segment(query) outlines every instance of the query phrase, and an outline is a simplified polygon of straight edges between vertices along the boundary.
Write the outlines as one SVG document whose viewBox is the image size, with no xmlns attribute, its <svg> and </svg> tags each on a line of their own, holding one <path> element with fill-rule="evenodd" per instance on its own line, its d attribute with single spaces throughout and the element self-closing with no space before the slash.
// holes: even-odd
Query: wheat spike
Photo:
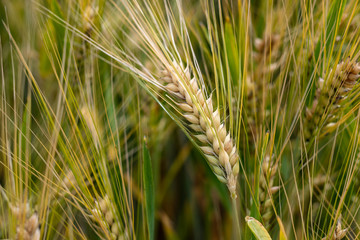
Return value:
<svg viewBox="0 0 360 240">
<path fill-rule="evenodd" d="M 260 209 L 260 213 L 262 217 L 264 224 L 264 226 L 268 228 L 270 226 L 270 222 L 273 217 L 274 213 L 273 212 L 271 195 L 277 193 L 280 188 L 279 186 L 274 186 L 274 180 L 276 172 L 278 167 L 277 163 L 276 163 L 272 165 L 271 164 L 273 157 L 266 156 L 263 161 L 262 166 L 262 172 L 260 176 L 259 183 L 259 191 Z"/>
<path fill-rule="evenodd" d="M 331 80 L 330 78 L 326 83 L 324 79 L 320 78 L 318 83 L 318 87 L 316 92 L 316 96 L 311 109 L 307 108 L 306 111 L 306 115 L 304 127 L 305 127 L 304 135 L 307 142 L 311 139 L 320 126 L 322 120 L 326 130 L 331 130 L 335 128 L 339 110 L 344 99 L 346 99 L 350 91 L 352 90 L 360 76 L 360 63 L 353 63 L 347 60 L 338 64 L 335 70 L 335 73 L 330 73 Z"/>
<path fill-rule="evenodd" d="M 183 111 L 183 117 L 187 120 L 189 127 L 195 132 L 194 136 L 201 144 L 200 148 L 206 157 L 214 173 L 220 181 L 226 183 L 232 198 L 236 198 L 236 188 L 237 176 L 239 172 L 239 156 L 235 145 L 229 133 L 227 132 L 225 124 L 221 122 L 220 110 L 214 110 L 211 95 L 208 99 L 204 94 L 203 89 L 199 87 L 195 78 L 191 78 L 190 68 L 184 68 L 175 62 L 172 66 L 162 72 L 161 79 L 164 83 L 166 91 L 173 95 L 177 98 L 178 107 Z"/>
<path fill-rule="evenodd" d="M 259 38 L 255 38 L 254 45 L 256 52 L 254 53 L 254 57 L 256 61 L 260 62 L 269 57 L 275 57 L 278 53 L 278 48 L 280 44 L 281 38 L 279 34 L 273 34 L 266 34 L 263 39 Z"/>
<path fill-rule="evenodd" d="M 334 233 L 330 234 L 329 235 L 329 236 L 323 238 L 322 240 L 330 239 L 335 240 L 339 240 L 343 239 L 346 235 L 348 231 L 348 229 L 346 228 L 344 229 L 342 228 L 341 215 L 338 220 L 335 228 Z M 332 235 L 332 239 L 331 237 Z"/>
<path fill-rule="evenodd" d="M 18 226 L 17 224 L 16 231 L 15 240 L 39 240 L 40 238 L 40 232 L 39 221 L 37 213 L 32 213 L 32 212 L 28 203 L 24 204 L 24 203 L 14 206 L 10 206 L 11 209 L 13 214 L 17 220 L 18 222 Z"/>
<path fill-rule="evenodd" d="M 252 52 L 256 63 L 255 69 L 252 74 L 247 76 L 245 84 L 246 88 L 246 102 L 245 107 L 246 115 L 246 119 L 248 127 L 247 135 L 250 136 L 247 141 L 256 141 L 260 130 L 260 127 L 265 120 L 269 118 L 270 112 L 266 110 L 267 101 L 271 100 L 269 96 L 273 96 L 270 92 L 274 90 L 272 83 L 268 80 L 268 76 L 271 76 L 274 71 L 280 67 L 281 63 L 281 59 L 279 55 L 279 49 L 281 41 L 280 35 L 276 34 L 266 34 L 263 39 L 259 38 L 255 38 L 254 45 L 255 51 Z"/>
<path fill-rule="evenodd" d="M 95 207 L 92 211 L 92 218 L 98 221 L 100 221 L 99 223 L 104 226 L 108 227 L 110 231 L 110 235 L 111 239 L 115 240 L 119 240 L 128 239 L 128 238 L 125 231 L 121 231 L 119 222 L 116 218 L 116 216 L 114 216 L 115 210 L 114 206 L 107 195 L 104 195 L 106 196 L 98 201 L 95 201 Z"/>
</svg>

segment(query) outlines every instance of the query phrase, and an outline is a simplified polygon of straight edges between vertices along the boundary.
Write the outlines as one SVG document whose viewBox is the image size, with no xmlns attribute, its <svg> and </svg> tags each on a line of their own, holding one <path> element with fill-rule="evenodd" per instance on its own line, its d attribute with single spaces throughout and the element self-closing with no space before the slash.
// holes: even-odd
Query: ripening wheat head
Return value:
<svg viewBox="0 0 360 240">
<path fill-rule="evenodd" d="M 177 101 L 177 105 L 183 112 L 182 116 L 186 119 L 189 128 L 194 131 L 194 135 L 199 142 L 200 148 L 204 154 L 214 173 L 221 182 L 226 183 L 232 197 L 236 199 L 236 186 L 237 176 L 239 172 L 239 157 L 236 146 L 229 132 L 227 132 L 225 124 L 221 122 L 220 110 L 214 110 L 213 104 L 211 96 L 206 98 L 204 90 L 199 87 L 195 78 L 191 78 L 191 73 L 189 67 L 185 68 L 175 62 L 173 66 L 169 66 L 164 70 L 162 79 L 165 83 L 165 89 L 176 97 Z"/>
<path fill-rule="evenodd" d="M 237 176 L 239 172 L 239 155 L 235 140 L 226 123 L 226 116 L 222 116 L 220 106 L 214 106 L 214 97 L 210 94 L 206 94 L 206 90 L 214 90 L 204 79 L 196 58 L 192 53 L 193 49 L 188 35 L 187 28 L 182 19 L 183 15 L 179 12 L 180 22 L 176 22 L 173 18 L 172 12 L 166 12 L 157 19 L 154 15 L 153 9 L 142 8 L 143 14 L 140 18 L 137 14 L 141 7 L 129 4 L 132 1 L 123 1 L 123 8 L 118 8 L 119 13 L 132 28 L 129 34 L 129 39 L 137 39 L 135 54 L 129 49 L 124 51 L 112 46 L 105 42 L 92 43 L 97 47 L 113 58 L 130 72 L 135 75 L 145 89 L 164 100 L 165 104 L 161 104 L 191 138 L 206 158 L 214 173 L 220 181 L 226 184 L 232 197 L 236 199 L 236 190 Z M 136 58 L 136 53 L 139 49 L 149 57 L 148 62 Z M 186 59 L 187 67 L 183 66 L 182 59 Z M 150 63 L 150 67 L 144 63 Z M 165 17 L 169 18 L 167 23 Z M 171 111 L 168 111 L 170 105 Z"/>
<path fill-rule="evenodd" d="M 115 213 L 115 208 L 107 194 L 104 198 L 99 199 L 99 201 L 95 201 L 95 207 L 92 211 L 92 219 L 93 219 L 99 223 L 102 230 L 106 230 L 105 234 L 108 234 L 111 238 L 112 239 L 116 240 L 125 239 L 129 239 L 129 238 L 126 234 L 126 232 L 122 231 L 120 227 L 120 224 Z"/>
<path fill-rule="evenodd" d="M 341 62 L 336 66 L 334 74 L 331 71 L 327 80 L 320 78 L 318 82 L 318 86 L 312 108 L 306 110 L 305 128 L 304 135 L 306 141 L 309 141 L 320 128 L 322 126 L 329 130 L 335 126 L 338 120 L 343 101 L 347 98 L 350 92 L 357 83 L 360 76 L 360 63 L 350 61 L 350 59 Z"/>
</svg>

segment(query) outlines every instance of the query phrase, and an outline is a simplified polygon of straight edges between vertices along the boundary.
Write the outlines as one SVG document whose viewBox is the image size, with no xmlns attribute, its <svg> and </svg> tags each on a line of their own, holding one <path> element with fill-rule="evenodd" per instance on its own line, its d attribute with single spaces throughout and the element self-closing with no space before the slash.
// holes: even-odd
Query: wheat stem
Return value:
<svg viewBox="0 0 360 240">
<path fill-rule="evenodd" d="M 236 231 L 236 239 L 241 239 L 240 221 L 239 218 L 237 208 L 237 203 L 235 198 L 232 199 L 233 214 L 234 212 L 235 221 L 236 227 L 235 225 Z"/>
</svg>

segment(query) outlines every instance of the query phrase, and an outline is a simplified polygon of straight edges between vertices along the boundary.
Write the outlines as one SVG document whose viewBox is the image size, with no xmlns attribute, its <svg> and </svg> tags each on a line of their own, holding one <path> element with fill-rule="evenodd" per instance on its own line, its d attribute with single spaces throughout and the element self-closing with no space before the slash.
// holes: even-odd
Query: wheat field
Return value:
<svg viewBox="0 0 360 240">
<path fill-rule="evenodd" d="M 114 240 L 141 239 L 248 239 L 265 240 L 318 239 L 323 240 L 360 239 L 360 4 L 357 0 L 47 0 L 0 0 L 0 239 L 28 240 L 53 239 L 110 239 Z"/>
</svg>

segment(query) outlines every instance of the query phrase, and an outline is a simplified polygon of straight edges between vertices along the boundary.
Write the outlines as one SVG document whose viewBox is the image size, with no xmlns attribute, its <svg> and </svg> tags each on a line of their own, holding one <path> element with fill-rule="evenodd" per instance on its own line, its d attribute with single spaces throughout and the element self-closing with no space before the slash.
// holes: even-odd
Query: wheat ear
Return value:
<svg viewBox="0 0 360 240">
<path fill-rule="evenodd" d="M 281 62 L 281 58 L 279 58 L 279 50 L 281 39 L 279 34 L 268 34 L 263 39 L 257 38 L 255 39 L 254 44 L 255 50 L 253 54 L 256 65 L 253 74 L 247 76 L 245 84 L 246 88 L 246 98 L 245 107 L 247 123 L 248 126 L 247 131 L 248 136 L 252 136 L 246 140 L 253 142 L 257 140 L 260 125 L 262 125 L 264 120 L 269 118 L 270 112 L 263 108 L 267 100 L 271 100 L 270 96 L 273 96 L 269 93 L 274 89 L 272 83 L 267 80 L 269 75 L 270 77 L 274 71 L 280 67 Z M 262 98 L 266 95 L 265 99 Z"/>
<path fill-rule="evenodd" d="M 254 53 L 254 57 L 257 62 L 260 63 L 270 57 L 271 58 L 276 58 L 278 54 L 278 50 L 281 40 L 281 38 L 279 34 L 266 34 L 263 39 L 259 38 L 255 38 L 254 45 L 256 52 Z"/>
<path fill-rule="evenodd" d="M 28 203 L 26 204 L 22 203 L 15 206 L 10 206 L 12 213 L 16 218 L 18 222 L 18 224 L 16 228 L 16 233 L 15 240 L 39 240 L 40 238 L 40 232 L 39 221 L 37 213 L 32 213 L 32 212 Z"/>
<path fill-rule="evenodd" d="M 84 32 L 86 36 L 90 37 L 94 29 L 94 23 L 96 19 L 97 13 L 98 15 L 99 8 L 98 6 L 94 7 L 90 5 L 88 5 L 84 10 L 83 14 L 82 14 L 83 32 Z"/>
<path fill-rule="evenodd" d="M 265 227 L 269 227 L 271 219 L 273 219 L 273 215 L 274 213 L 272 207 L 272 201 L 271 196 L 277 192 L 281 188 L 278 186 L 274 186 L 274 179 L 278 168 L 278 164 L 276 163 L 272 165 L 271 164 L 273 157 L 266 156 L 262 164 L 262 174 L 260 175 L 259 184 L 259 191 L 260 209 L 260 213 L 262 217 L 263 221 Z"/>
<path fill-rule="evenodd" d="M 236 199 L 236 188 L 237 176 L 239 172 L 239 156 L 236 147 L 230 134 L 226 129 L 225 123 L 221 123 L 220 111 L 218 109 L 214 110 L 211 96 L 206 98 L 202 88 L 199 87 L 195 78 L 191 78 L 190 67 L 184 68 L 175 62 L 163 71 L 161 79 L 165 86 L 166 91 L 175 96 L 178 106 L 183 112 L 183 117 L 187 120 L 189 128 L 195 131 L 194 137 L 201 143 L 200 148 L 206 157 L 208 162 L 214 173 L 221 182 L 226 183 L 232 198 Z"/>
<path fill-rule="evenodd" d="M 322 238 L 322 240 L 330 239 L 335 240 L 339 240 L 343 239 L 346 235 L 348 231 L 348 229 L 346 228 L 344 229 L 342 228 L 341 215 L 337 221 L 335 229 L 333 233 L 326 237 Z M 329 237 L 333 236 L 332 237 L 332 238 Z"/>
<path fill-rule="evenodd" d="M 127 234 L 122 231 L 121 231 L 119 222 L 116 218 L 116 216 L 114 216 L 115 210 L 114 206 L 107 195 L 104 195 L 106 196 L 98 201 L 95 201 L 95 207 L 97 207 L 92 210 L 92 218 L 95 220 L 99 221 L 99 222 L 103 227 L 107 227 L 110 231 L 110 235 L 111 239 L 117 240 L 128 239 Z"/>
<path fill-rule="evenodd" d="M 333 74 L 330 73 L 331 80 L 325 82 L 322 78 L 319 79 L 318 86 L 312 108 L 310 109 L 306 109 L 306 117 L 304 126 L 305 128 L 304 135 L 307 142 L 314 136 L 320 126 L 321 120 L 326 130 L 332 130 L 336 124 L 339 110 L 344 99 L 346 99 L 349 93 L 355 85 L 360 76 L 360 63 L 353 63 L 347 60 L 338 64 Z"/>
</svg>

